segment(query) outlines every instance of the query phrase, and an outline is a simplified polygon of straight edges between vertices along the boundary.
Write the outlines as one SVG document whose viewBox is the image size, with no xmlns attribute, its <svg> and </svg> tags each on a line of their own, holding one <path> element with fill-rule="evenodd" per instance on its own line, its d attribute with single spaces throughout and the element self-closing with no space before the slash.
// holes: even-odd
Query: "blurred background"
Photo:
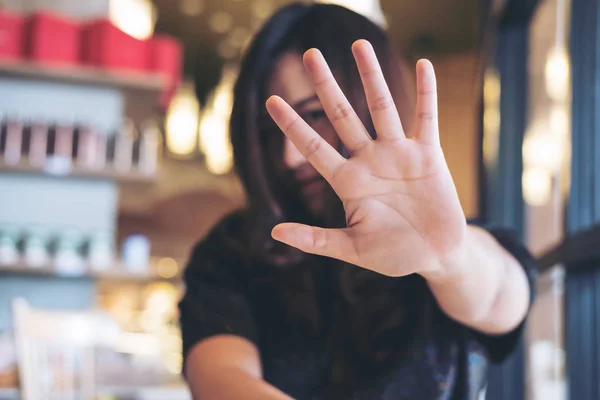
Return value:
<svg viewBox="0 0 600 400">
<path fill-rule="evenodd" d="M 183 289 L 180 277 L 191 249 L 224 214 L 244 205 L 244 194 L 233 170 L 228 126 L 238 62 L 254 32 L 285 0 L 3 0 L 0 9 L 0 399 L 43 399 L 42 393 L 54 393 L 56 399 L 190 399 L 179 375 L 182 360 L 176 305 Z M 596 400 L 600 398 L 600 276 L 597 272 L 600 235 L 594 227 L 600 217 L 600 152 L 599 90 L 600 0 L 329 0 L 362 13 L 386 27 L 401 54 L 411 63 L 424 56 L 434 61 L 438 77 L 442 144 L 467 217 L 513 228 L 540 260 L 538 292 L 522 345 L 510 360 L 489 372 L 488 400 L 559 399 Z"/>
</svg>

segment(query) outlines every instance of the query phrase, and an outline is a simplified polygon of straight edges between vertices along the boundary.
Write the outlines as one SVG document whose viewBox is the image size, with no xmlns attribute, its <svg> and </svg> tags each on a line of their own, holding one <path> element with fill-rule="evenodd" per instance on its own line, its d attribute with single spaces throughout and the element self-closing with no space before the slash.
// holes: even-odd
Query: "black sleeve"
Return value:
<svg viewBox="0 0 600 400">
<path fill-rule="evenodd" d="M 487 230 L 504 248 L 514 256 L 525 271 L 529 283 L 530 291 L 530 310 L 535 297 L 535 285 L 537 273 L 537 269 L 536 260 L 510 230 L 504 229 L 492 228 Z M 514 351 L 518 344 L 523 332 L 527 317 L 519 326 L 509 333 L 501 335 L 489 335 L 473 331 L 474 338 L 478 341 L 486 348 L 489 359 L 492 363 L 500 363 Z"/>
<path fill-rule="evenodd" d="M 240 261 L 234 258 L 220 247 L 214 240 L 208 240 L 196 245 L 184 275 L 184 280 L 186 287 L 185 293 L 179 304 L 184 363 L 191 348 L 201 340 L 218 334 L 230 334 L 237 335 L 257 343 L 257 330 L 247 298 L 237 278 L 236 269 L 241 268 Z"/>
</svg>

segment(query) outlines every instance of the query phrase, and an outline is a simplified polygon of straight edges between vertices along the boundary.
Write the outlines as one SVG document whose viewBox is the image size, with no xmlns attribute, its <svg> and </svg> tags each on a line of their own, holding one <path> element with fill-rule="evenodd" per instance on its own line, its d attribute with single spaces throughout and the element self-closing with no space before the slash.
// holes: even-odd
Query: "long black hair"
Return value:
<svg viewBox="0 0 600 400">
<path fill-rule="evenodd" d="M 412 123 L 414 104 L 412 81 L 402 61 L 395 51 L 386 33 L 367 18 L 340 6 L 325 4 L 293 4 L 283 8 L 273 15 L 257 34 L 245 53 L 234 90 L 234 101 L 230 125 L 230 131 L 236 168 L 247 194 L 248 204 L 246 215 L 244 248 L 256 259 L 273 267 L 278 278 L 269 282 L 280 296 L 287 317 L 296 318 L 317 335 L 322 331 L 324 316 L 316 293 L 324 270 L 337 272 L 332 282 L 348 306 L 345 321 L 340 320 L 337 329 L 344 329 L 360 359 L 383 363 L 394 352 L 389 350 L 404 339 L 398 329 L 417 316 L 416 307 L 408 307 L 407 302 L 420 302 L 423 285 L 418 279 L 387 280 L 375 273 L 328 259 L 318 259 L 274 242 L 270 235 L 273 225 L 293 218 L 290 205 L 294 200 L 281 190 L 276 181 L 274 171 L 280 164 L 266 153 L 264 133 L 260 123 L 265 114 L 266 86 L 274 65 L 283 54 L 290 52 L 302 53 L 311 48 L 318 48 L 323 54 L 342 89 L 372 137 L 376 136 L 359 75 L 350 47 L 357 39 L 366 39 L 373 45 L 394 98 L 405 129 L 409 130 Z M 342 204 L 332 205 L 332 213 L 339 215 L 339 226 L 345 223 Z"/>
</svg>

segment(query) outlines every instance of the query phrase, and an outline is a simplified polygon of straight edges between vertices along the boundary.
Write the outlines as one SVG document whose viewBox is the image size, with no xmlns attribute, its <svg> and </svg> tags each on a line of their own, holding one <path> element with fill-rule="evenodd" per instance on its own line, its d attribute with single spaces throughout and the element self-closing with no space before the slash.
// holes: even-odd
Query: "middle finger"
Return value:
<svg viewBox="0 0 600 400">
<path fill-rule="evenodd" d="M 309 77 L 313 84 L 317 94 L 329 119 L 333 125 L 340 138 L 350 154 L 354 154 L 371 144 L 372 140 L 364 126 L 334 78 L 332 73 L 320 51 L 316 49 L 310 49 L 304 55 L 303 61 Z"/>
</svg>

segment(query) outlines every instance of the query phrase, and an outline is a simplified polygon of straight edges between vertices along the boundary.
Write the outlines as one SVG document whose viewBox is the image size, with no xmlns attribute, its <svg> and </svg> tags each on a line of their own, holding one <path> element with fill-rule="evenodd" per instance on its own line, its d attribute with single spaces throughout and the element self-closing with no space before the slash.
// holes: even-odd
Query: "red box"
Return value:
<svg viewBox="0 0 600 400">
<path fill-rule="evenodd" d="M 151 71 L 159 73 L 163 75 L 167 82 L 167 86 L 160 99 L 160 105 L 165 108 L 168 106 L 169 102 L 180 82 L 182 73 L 183 51 L 183 46 L 181 42 L 175 38 L 167 35 L 155 35 L 149 42 L 149 55 L 148 66 Z"/>
<path fill-rule="evenodd" d="M 86 64 L 113 70 L 122 70 L 147 71 L 148 67 L 148 41 L 139 40 L 127 34 L 116 27 L 109 20 L 104 19 L 91 22 L 84 27 L 83 32 L 82 60 Z"/>
<path fill-rule="evenodd" d="M 10 13 L 4 10 L 0 9 L 0 59 L 16 60 L 22 58 L 24 51 L 25 44 L 24 37 L 24 30 L 25 22 L 24 18 L 18 15 Z"/>
<path fill-rule="evenodd" d="M 26 31 L 27 37 L 27 56 L 32 60 L 40 63 L 55 64 L 77 64 L 79 61 L 79 52 L 81 40 L 80 29 L 81 27 L 79 23 L 68 18 L 47 12 L 36 12 L 28 18 Z"/>
</svg>

